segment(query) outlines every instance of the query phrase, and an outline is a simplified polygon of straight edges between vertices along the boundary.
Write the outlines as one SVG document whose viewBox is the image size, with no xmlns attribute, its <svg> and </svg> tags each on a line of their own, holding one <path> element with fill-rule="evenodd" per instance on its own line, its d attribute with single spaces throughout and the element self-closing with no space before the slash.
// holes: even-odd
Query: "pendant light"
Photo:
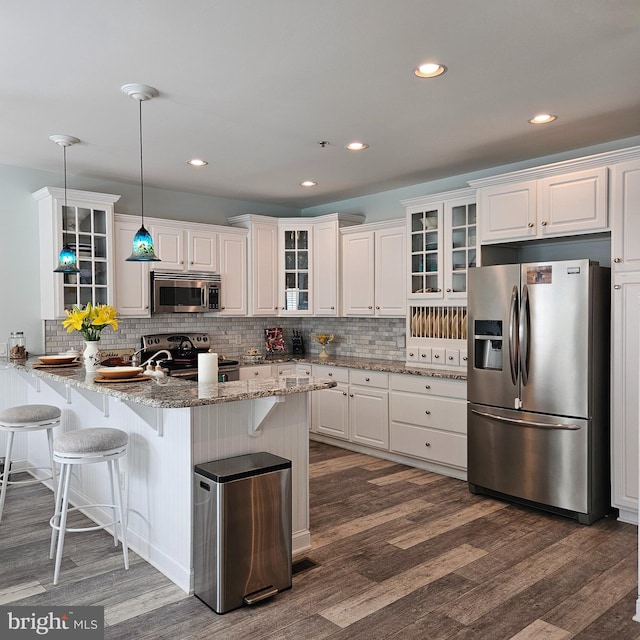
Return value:
<svg viewBox="0 0 640 640">
<path fill-rule="evenodd" d="M 58 258 L 58 267 L 53 271 L 57 273 L 74 274 L 81 272 L 77 266 L 77 256 L 69 244 L 65 242 Z M 64 204 L 62 214 L 64 221 L 67 214 L 67 181 L 66 158 L 66 148 L 80 142 L 78 138 L 66 135 L 61 135 L 57 134 L 49 136 L 48 138 L 63 148 L 64 195 Z"/>
<path fill-rule="evenodd" d="M 126 261 L 150 262 L 152 261 L 161 261 L 155 254 L 153 242 L 151 235 L 144 226 L 144 189 L 143 166 L 142 120 L 142 102 L 157 96 L 159 92 L 154 88 L 146 85 L 134 83 L 122 85 L 121 91 L 130 97 L 138 101 L 139 105 L 139 135 L 140 157 L 140 181 L 141 203 L 141 226 L 135 235 L 133 239 L 131 256 L 126 259 Z"/>
</svg>

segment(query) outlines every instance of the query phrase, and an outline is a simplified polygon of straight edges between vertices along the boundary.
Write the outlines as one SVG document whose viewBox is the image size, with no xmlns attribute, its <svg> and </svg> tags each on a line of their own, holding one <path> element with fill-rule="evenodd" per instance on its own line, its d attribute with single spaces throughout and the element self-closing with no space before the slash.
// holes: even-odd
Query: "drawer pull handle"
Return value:
<svg viewBox="0 0 640 640">
<path fill-rule="evenodd" d="M 432 414 L 431 413 L 430 410 L 425 410 L 425 414 L 428 415 Z"/>
<path fill-rule="evenodd" d="M 430 442 L 426 442 L 425 445 L 426 447 L 430 447 L 431 445 L 431 443 Z"/>
</svg>

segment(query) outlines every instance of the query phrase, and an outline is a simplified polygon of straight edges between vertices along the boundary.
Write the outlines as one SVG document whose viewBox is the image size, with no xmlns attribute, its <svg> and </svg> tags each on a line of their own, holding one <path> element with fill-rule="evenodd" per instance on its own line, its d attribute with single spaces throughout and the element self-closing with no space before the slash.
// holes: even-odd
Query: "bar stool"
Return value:
<svg viewBox="0 0 640 640">
<path fill-rule="evenodd" d="M 57 540 L 57 546 L 53 584 L 57 585 L 63 552 L 65 533 L 91 531 L 113 527 L 114 546 L 118 546 L 117 523 L 120 525 L 125 570 L 129 569 L 128 551 L 126 539 L 126 521 L 119 479 L 119 459 L 127 452 L 128 436 L 125 432 L 118 429 L 103 427 L 97 427 L 68 432 L 55 439 L 53 455 L 55 461 L 60 464 L 59 482 L 54 516 L 50 520 L 52 532 L 49 558 L 53 558 Z M 94 464 L 106 461 L 109 470 L 112 504 L 93 504 L 69 508 L 69 489 L 72 470 L 75 465 Z M 67 528 L 67 516 L 70 511 L 104 506 L 113 510 L 113 521 L 106 524 L 77 528 Z"/>
<path fill-rule="evenodd" d="M 54 498 L 55 503 L 56 491 L 56 475 L 53 454 L 53 429 L 60 424 L 61 410 L 56 406 L 37 404 L 21 405 L 8 408 L 0 413 L 0 430 L 8 432 L 8 436 L 3 473 L 0 476 L 2 483 L 0 491 L 0 522 L 1 522 L 7 491 L 9 485 L 24 485 L 37 483 L 44 479 L 52 479 Z M 47 430 L 50 464 L 49 475 L 41 479 L 19 480 L 9 481 L 14 434 L 37 430 Z M 46 469 L 46 467 L 38 467 L 33 466 L 23 469 L 26 471 L 32 469 Z"/>
</svg>

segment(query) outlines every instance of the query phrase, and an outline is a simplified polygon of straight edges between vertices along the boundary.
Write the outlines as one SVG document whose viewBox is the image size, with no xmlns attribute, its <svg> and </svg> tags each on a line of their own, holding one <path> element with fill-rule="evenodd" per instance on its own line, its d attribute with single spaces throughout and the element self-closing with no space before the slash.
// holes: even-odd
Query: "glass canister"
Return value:
<svg viewBox="0 0 640 640">
<path fill-rule="evenodd" d="M 22 331 L 10 332 L 9 343 L 9 355 L 10 359 L 25 359 L 27 355 L 26 348 L 26 344 L 24 334 Z"/>
</svg>

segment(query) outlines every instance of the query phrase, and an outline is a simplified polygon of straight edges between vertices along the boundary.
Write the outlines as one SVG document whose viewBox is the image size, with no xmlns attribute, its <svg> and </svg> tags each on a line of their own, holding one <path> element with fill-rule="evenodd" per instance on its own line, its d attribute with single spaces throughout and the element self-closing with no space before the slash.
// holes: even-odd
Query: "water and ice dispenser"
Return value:
<svg viewBox="0 0 640 640">
<path fill-rule="evenodd" d="M 502 321 L 492 320 L 474 320 L 474 367 L 477 369 L 483 369 L 502 370 L 503 366 L 503 325 Z"/>
</svg>

